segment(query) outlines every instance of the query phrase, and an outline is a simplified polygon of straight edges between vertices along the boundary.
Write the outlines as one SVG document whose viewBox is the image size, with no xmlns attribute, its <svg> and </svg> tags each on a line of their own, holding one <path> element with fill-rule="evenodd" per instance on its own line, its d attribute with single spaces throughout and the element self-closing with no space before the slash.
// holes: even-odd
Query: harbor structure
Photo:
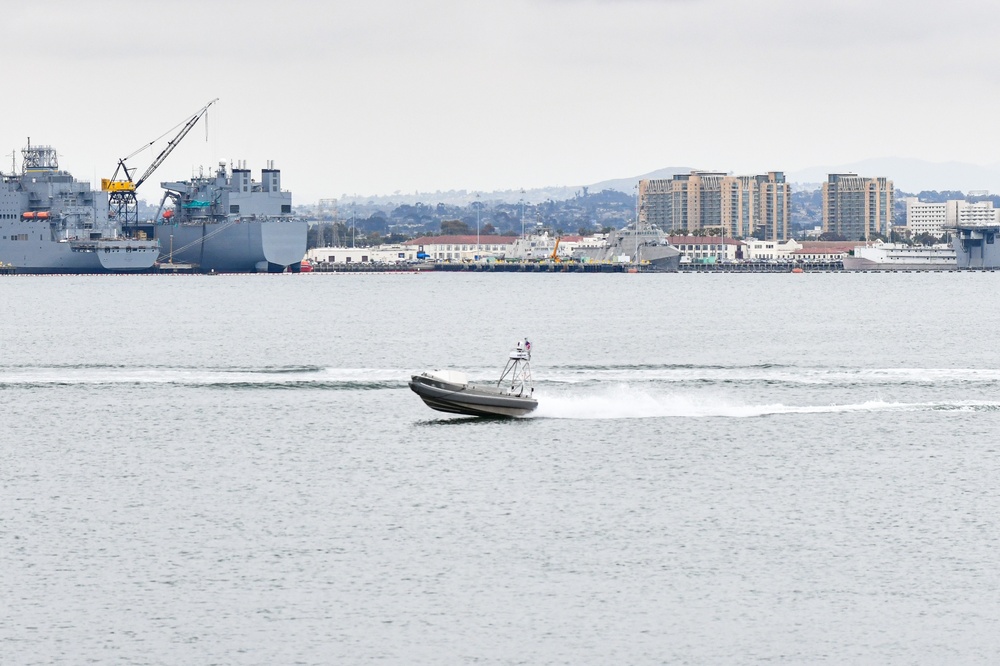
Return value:
<svg viewBox="0 0 1000 666">
<path fill-rule="evenodd" d="M 757 235 L 774 240 L 788 239 L 790 215 L 790 189 L 783 172 L 775 171 L 757 175 L 736 176 L 721 172 L 693 171 L 687 174 L 677 174 L 669 179 L 643 179 L 639 185 L 639 214 L 641 222 L 651 224 L 668 231 L 688 231 L 718 229 L 727 237 L 747 237 Z"/>
<path fill-rule="evenodd" d="M 888 237 L 892 225 L 893 209 L 893 182 L 884 177 L 866 177 L 852 173 L 828 174 L 828 180 L 822 186 L 823 218 L 823 232 L 832 232 L 848 240 L 870 241 L 876 234 Z"/>
</svg>

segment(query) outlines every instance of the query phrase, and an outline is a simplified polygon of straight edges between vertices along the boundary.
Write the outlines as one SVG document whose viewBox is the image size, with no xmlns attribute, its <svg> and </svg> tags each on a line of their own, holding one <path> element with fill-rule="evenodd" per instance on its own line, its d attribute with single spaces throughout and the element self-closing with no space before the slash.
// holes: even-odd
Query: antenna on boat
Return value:
<svg viewBox="0 0 1000 666">
<path fill-rule="evenodd" d="M 497 388 L 501 388 L 509 377 L 509 386 L 506 390 L 509 395 L 523 396 L 526 389 L 529 395 L 533 394 L 532 380 L 530 370 L 531 342 L 525 337 L 523 341 L 519 341 L 509 355 L 508 361 L 497 383 Z"/>
</svg>

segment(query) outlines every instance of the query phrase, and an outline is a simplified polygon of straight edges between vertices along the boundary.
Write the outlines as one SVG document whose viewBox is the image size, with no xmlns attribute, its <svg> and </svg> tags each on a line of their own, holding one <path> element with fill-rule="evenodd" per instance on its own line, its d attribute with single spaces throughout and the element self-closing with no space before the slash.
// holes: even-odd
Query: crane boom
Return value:
<svg viewBox="0 0 1000 666">
<path fill-rule="evenodd" d="M 187 121 L 180 131 L 172 140 L 168 141 L 167 145 L 150 165 L 145 172 L 135 183 L 136 188 L 148 179 L 152 174 L 163 162 L 180 142 L 189 132 L 214 103 L 218 101 L 217 97 L 203 107 L 192 117 Z"/>
<path fill-rule="evenodd" d="M 132 173 L 135 169 L 131 169 L 126 165 L 126 161 L 148 147 L 154 144 L 158 139 L 137 150 L 127 157 L 119 159 L 118 164 L 112 178 L 101 180 L 101 189 L 109 193 L 109 214 L 120 221 L 124 229 L 135 228 L 138 223 L 136 189 L 151 176 L 195 125 L 198 121 L 219 98 L 215 98 L 209 102 L 183 124 L 182 128 L 160 153 L 138 180 L 133 180 Z M 119 178 L 120 172 L 124 176 Z"/>
</svg>

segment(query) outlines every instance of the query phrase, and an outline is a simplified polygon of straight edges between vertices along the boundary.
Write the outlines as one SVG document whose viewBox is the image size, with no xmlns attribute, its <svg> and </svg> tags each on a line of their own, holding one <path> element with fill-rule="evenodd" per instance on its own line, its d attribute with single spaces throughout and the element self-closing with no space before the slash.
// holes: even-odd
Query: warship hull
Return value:
<svg viewBox="0 0 1000 666">
<path fill-rule="evenodd" d="M 158 224 L 153 227 L 154 238 L 159 241 L 161 254 L 160 261 L 195 265 L 201 272 L 282 272 L 287 268 L 296 271 L 306 251 L 307 222 L 294 220 L 262 221 L 216 222 L 207 221 L 199 224 Z"/>
<path fill-rule="evenodd" d="M 80 242 L 43 240 L 52 236 L 47 226 L 25 234 L 25 224 L 14 225 L 0 224 L 0 261 L 14 266 L 18 274 L 90 274 L 113 273 L 139 273 L 151 271 L 160 252 L 154 243 L 125 240 Z M 7 240 L 25 235 L 35 240 Z"/>
<path fill-rule="evenodd" d="M 639 263 L 648 269 L 646 270 L 674 272 L 678 271 L 681 255 L 680 251 L 671 246 L 640 246 L 639 251 Z"/>
</svg>

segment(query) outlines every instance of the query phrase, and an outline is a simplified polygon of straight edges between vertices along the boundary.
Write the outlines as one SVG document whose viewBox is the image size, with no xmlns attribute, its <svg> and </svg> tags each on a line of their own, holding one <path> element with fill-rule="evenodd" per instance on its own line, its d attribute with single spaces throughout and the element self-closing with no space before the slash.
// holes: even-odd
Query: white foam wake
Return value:
<svg viewBox="0 0 1000 666">
<path fill-rule="evenodd" d="M 817 385 L 892 384 L 988 383 L 1000 383 L 1000 369 L 988 368 L 839 368 L 771 366 L 741 367 L 658 366 L 621 369 L 613 367 L 580 369 L 576 371 L 559 368 L 547 373 L 536 371 L 536 375 L 551 383 L 568 384 L 615 381 L 635 381 L 677 383 L 702 382 L 706 383 L 759 382 Z"/>
<path fill-rule="evenodd" d="M 409 378 L 407 371 L 399 369 L 357 368 L 224 368 L 216 369 L 153 367 L 92 367 L 33 367 L 0 369 L 0 385 L 70 385 L 143 384 L 215 385 L 238 384 L 244 385 L 307 384 L 359 384 L 377 382 L 402 382 Z"/>
<path fill-rule="evenodd" d="M 773 415 L 893 411 L 948 410 L 982 411 L 1000 409 L 1000 401 L 965 401 L 909 403 L 874 400 L 849 404 L 805 405 L 787 405 L 779 403 L 749 404 L 724 396 L 700 394 L 658 393 L 642 391 L 624 385 L 590 394 L 545 396 L 538 394 L 539 406 L 532 416 L 539 418 L 578 419 L 621 419 L 678 417 L 685 418 L 749 418 Z"/>
</svg>

